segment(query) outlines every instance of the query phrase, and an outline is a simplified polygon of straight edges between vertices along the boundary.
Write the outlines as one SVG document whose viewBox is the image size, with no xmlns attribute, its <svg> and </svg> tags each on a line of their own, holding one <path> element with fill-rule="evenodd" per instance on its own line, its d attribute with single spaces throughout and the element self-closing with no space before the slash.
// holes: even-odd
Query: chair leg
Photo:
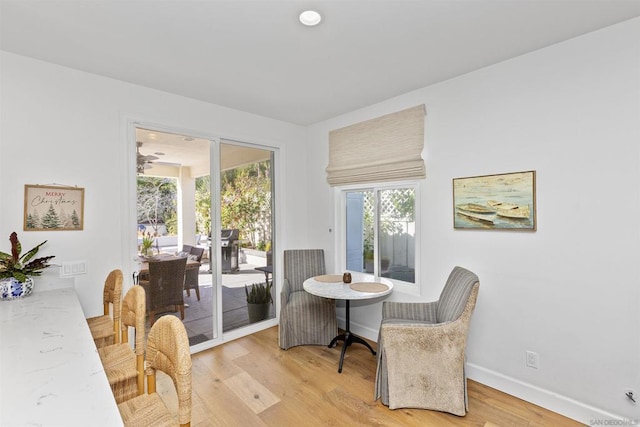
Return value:
<svg viewBox="0 0 640 427">
<path fill-rule="evenodd" d="M 184 304 L 178 305 L 179 309 L 181 315 L 181 319 L 184 320 Z"/>
<path fill-rule="evenodd" d="M 200 301 L 200 296 L 199 287 L 198 285 L 195 289 L 197 297 L 197 300 Z"/>
<path fill-rule="evenodd" d="M 187 287 L 186 292 L 188 297 L 190 297 L 190 289 L 188 288 Z M 199 298 L 198 299 L 199 301 Z"/>
</svg>

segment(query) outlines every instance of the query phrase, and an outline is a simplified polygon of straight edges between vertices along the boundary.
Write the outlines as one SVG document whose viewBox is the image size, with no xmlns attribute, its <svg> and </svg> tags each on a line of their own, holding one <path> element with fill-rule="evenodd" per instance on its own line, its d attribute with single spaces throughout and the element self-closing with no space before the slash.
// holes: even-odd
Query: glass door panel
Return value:
<svg viewBox="0 0 640 427">
<path fill-rule="evenodd" d="M 220 258 L 222 285 L 222 320 L 223 332 L 229 331 L 275 317 L 275 291 L 272 287 L 273 281 L 273 266 L 272 255 L 274 247 L 273 236 L 273 173 L 273 151 L 232 141 L 225 140 L 220 143 Z"/>
</svg>

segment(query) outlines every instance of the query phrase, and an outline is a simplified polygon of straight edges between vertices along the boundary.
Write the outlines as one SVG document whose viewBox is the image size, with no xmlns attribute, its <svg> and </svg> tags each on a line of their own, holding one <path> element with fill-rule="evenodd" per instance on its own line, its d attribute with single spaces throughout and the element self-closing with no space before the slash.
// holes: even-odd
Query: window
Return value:
<svg viewBox="0 0 640 427">
<path fill-rule="evenodd" d="M 344 190 L 345 212 L 345 263 L 347 270 L 367 273 L 414 284 L 415 280 L 416 239 L 416 187 L 407 185 L 399 187 L 376 187 L 364 189 Z"/>
</svg>

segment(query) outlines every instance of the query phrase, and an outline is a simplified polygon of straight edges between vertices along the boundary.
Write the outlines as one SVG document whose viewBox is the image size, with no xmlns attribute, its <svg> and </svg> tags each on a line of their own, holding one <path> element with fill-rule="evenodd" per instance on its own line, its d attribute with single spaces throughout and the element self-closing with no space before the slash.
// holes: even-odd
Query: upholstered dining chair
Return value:
<svg viewBox="0 0 640 427">
<path fill-rule="evenodd" d="M 122 303 L 121 320 L 121 343 L 99 348 L 98 352 L 117 404 L 142 394 L 144 390 L 144 348 L 146 304 L 145 290 L 140 286 L 133 286 L 126 293 Z M 135 345 L 133 350 L 130 345 L 128 330 L 132 326 L 135 332 Z"/>
<path fill-rule="evenodd" d="M 462 416 L 466 415 L 468 406 L 466 377 L 464 368 L 467 337 L 471 316 L 475 307 L 479 286 L 479 279 L 474 273 L 461 267 L 455 267 L 450 274 L 438 301 L 422 303 L 383 302 L 382 319 L 378 341 L 377 366 L 375 396 L 391 409 L 404 408 L 416 408 L 436 410 Z"/>
<path fill-rule="evenodd" d="M 186 257 L 149 261 L 149 272 L 148 281 L 141 280 L 140 285 L 144 287 L 147 295 L 147 307 L 149 314 L 149 320 L 151 326 L 154 323 L 156 314 L 170 310 L 179 311 L 182 319 L 184 319 L 184 283 L 187 258 Z"/>
<path fill-rule="evenodd" d="M 185 282 L 184 287 L 188 296 L 190 296 L 190 290 L 193 289 L 195 290 L 198 302 L 200 301 L 199 278 L 199 267 L 197 268 L 190 268 L 186 270 L 185 277 Z M 205 249 L 200 247 L 194 247 L 190 247 L 189 257 L 199 262 L 200 263 L 202 259 Z"/>
<path fill-rule="evenodd" d="M 303 281 L 309 278 L 325 274 L 324 250 L 320 249 L 284 250 L 284 261 L 283 284 L 281 295 L 281 308 L 279 330 L 279 345 L 283 349 L 301 345 L 328 345 L 337 334 L 337 322 L 335 304 L 335 300 L 323 298 L 309 294 L 303 288 Z"/>
<path fill-rule="evenodd" d="M 159 369 L 171 378 L 176 389 L 178 401 L 178 413 L 177 420 L 180 426 L 189 426 L 191 421 L 192 401 L 192 364 L 187 333 L 181 321 L 176 316 L 163 316 L 151 328 L 147 340 L 146 363 L 147 393 L 126 401 L 117 405 L 125 426 L 152 426 L 156 427 L 176 425 L 176 420 L 156 391 L 156 373 Z"/>
<path fill-rule="evenodd" d="M 120 321 L 123 275 L 122 270 L 116 269 L 108 273 L 103 289 L 103 315 L 89 318 L 87 320 L 94 341 L 97 348 L 120 343 Z"/>
</svg>

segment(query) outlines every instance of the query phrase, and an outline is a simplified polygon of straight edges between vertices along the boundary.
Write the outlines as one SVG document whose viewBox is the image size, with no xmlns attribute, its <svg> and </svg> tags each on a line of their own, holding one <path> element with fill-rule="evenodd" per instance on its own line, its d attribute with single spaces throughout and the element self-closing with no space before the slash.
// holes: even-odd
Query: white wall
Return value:
<svg viewBox="0 0 640 427">
<path fill-rule="evenodd" d="M 130 254 L 123 254 L 127 203 L 123 198 L 121 177 L 127 174 L 126 117 L 198 132 L 280 147 L 282 237 L 279 248 L 325 247 L 329 270 L 340 266 L 332 256 L 335 251 L 335 194 L 325 181 L 327 131 L 422 103 L 427 107 L 426 143 L 427 179 L 422 182 L 420 297 L 395 292 L 392 300 L 436 299 L 453 265 L 469 267 L 481 277 L 480 294 L 469 337 L 468 357 L 470 377 L 584 421 L 614 416 L 640 419 L 640 411 L 622 396 L 628 386 L 640 393 L 639 238 L 637 219 L 640 215 L 640 152 L 640 20 L 637 19 L 314 125 L 308 129 L 6 53 L 0 51 L 0 247 L 7 250 L 9 232 L 17 230 L 25 248 L 49 239 L 41 254 L 55 254 L 57 262 L 85 259 L 90 273 L 73 279 L 87 316 L 101 311 L 101 289 L 107 272 L 127 261 Z M 453 230 L 451 178 L 536 169 L 537 173 L 538 229 L 536 233 Z M 22 232 L 23 184 L 49 184 L 54 182 L 85 187 L 85 230 L 78 232 Z M 380 317 L 380 304 L 352 309 L 352 328 L 370 338 L 376 338 Z M 524 366 L 525 349 L 540 353 L 540 368 L 535 371 Z M 54 281 L 57 272 L 50 268 L 46 276 Z"/>
<path fill-rule="evenodd" d="M 317 196 L 309 200 L 310 240 L 334 254 L 337 243 L 327 231 L 334 220 L 335 193 L 327 186 L 323 171 L 328 159 L 328 131 L 423 103 L 427 110 L 425 151 L 427 178 L 421 183 L 421 271 L 417 281 L 421 289 L 420 297 L 394 292 L 392 300 L 436 300 L 453 265 L 462 265 L 478 273 L 482 283 L 469 337 L 467 356 L 470 377 L 585 422 L 617 416 L 640 420 L 640 405 L 632 405 L 623 395 L 627 386 L 640 393 L 640 245 L 638 221 L 640 217 L 640 19 L 636 19 L 438 84 L 309 127 L 309 193 Z M 452 178 L 527 170 L 537 170 L 537 233 L 454 230 L 452 214 Z M 351 325 L 353 330 L 375 340 L 380 320 L 380 303 L 351 310 Z M 541 366 L 537 370 L 525 367 L 525 350 L 538 352 Z M 339 259 L 327 262 L 341 268 Z"/>
<path fill-rule="evenodd" d="M 305 157 L 305 129 L 298 126 L 181 97 L 0 51 L 0 156 L 0 250 L 8 251 L 8 234 L 16 230 L 25 248 L 47 239 L 42 255 L 56 254 L 55 262 L 87 260 L 89 273 L 73 280 L 86 316 L 98 315 L 102 309 L 102 289 L 106 275 L 111 269 L 122 268 L 127 272 L 135 253 L 123 253 L 128 238 L 135 240 L 135 217 L 131 218 L 131 204 L 127 199 L 127 177 L 131 177 L 131 185 L 135 184 L 135 176 L 128 169 L 127 158 L 133 156 L 127 132 L 127 119 L 139 120 L 208 135 L 255 143 L 263 143 L 280 149 L 281 161 L 278 165 L 281 202 L 279 206 L 283 219 L 290 219 L 279 246 L 288 247 L 287 236 L 306 239 L 306 199 L 303 162 L 286 161 Z M 85 188 L 84 231 L 22 232 L 24 184 L 48 184 L 52 183 L 75 185 Z M 58 268 L 46 270 L 45 280 L 36 281 L 36 289 L 47 288 L 46 282 L 57 282 Z M 130 274 L 125 274 L 125 287 L 130 285 Z M 130 234 L 124 229 L 130 221 L 133 227 Z"/>
</svg>

